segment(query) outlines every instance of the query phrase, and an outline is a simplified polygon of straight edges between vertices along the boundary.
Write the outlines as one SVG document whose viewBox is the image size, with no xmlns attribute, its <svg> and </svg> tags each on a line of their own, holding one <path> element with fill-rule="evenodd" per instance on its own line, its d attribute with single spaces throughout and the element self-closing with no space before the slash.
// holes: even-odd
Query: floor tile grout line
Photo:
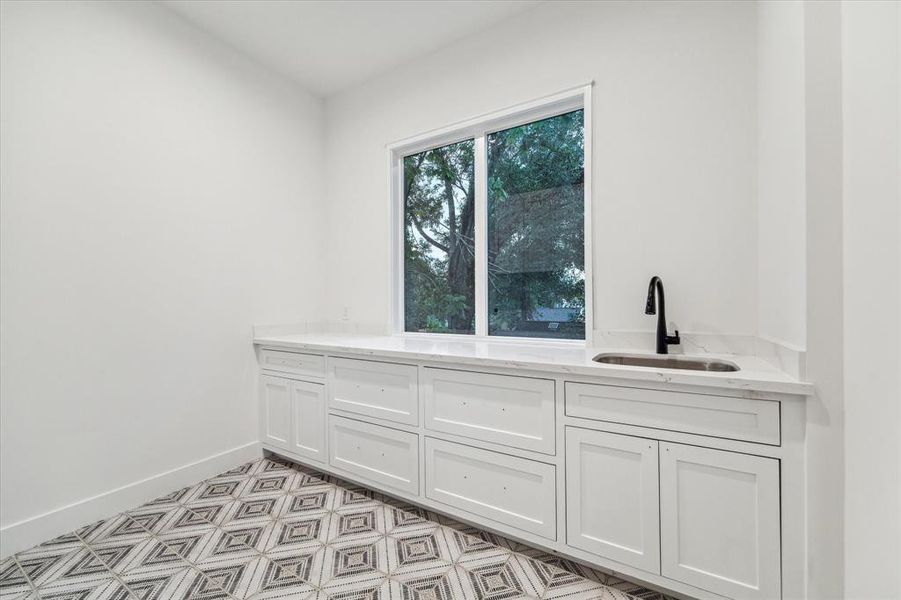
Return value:
<svg viewBox="0 0 901 600">
<path fill-rule="evenodd" d="M 223 532 L 224 534 L 234 538 L 234 536 L 222 526 L 206 518 L 191 507 L 186 504 L 179 502 L 185 509 L 191 512 L 199 518 L 212 525 Z M 243 543 L 235 538 L 240 544 L 268 560 L 279 560 L 266 555 L 269 551 L 261 551 L 254 547 Z M 296 496 L 297 489 L 292 489 L 278 495 L 281 497 L 289 497 Z M 324 511 L 323 515 L 337 515 L 339 509 L 332 508 Z M 271 516 L 266 520 L 274 524 L 279 524 L 283 519 Z M 336 490 L 338 486 L 326 482 L 323 483 Z M 241 499 L 241 495 L 237 497 L 231 496 L 236 501 Z M 248 527 L 254 525 L 254 523 L 247 523 Z M 297 473 L 304 474 L 301 472 L 297 471 Z"/>
<path fill-rule="evenodd" d="M 11 558 L 30 587 L 32 592 L 36 594 L 40 597 L 37 587 L 22 566 L 18 559 L 18 554 L 12 554 Z"/>
<path fill-rule="evenodd" d="M 87 551 L 105 568 L 107 572 L 111 574 L 134 600 L 140 600 L 140 598 L 110 566 L 98 555 L 90 544 L 76 530 L 74 534 L 81 542 Z M 121 515 L 125 515 L 125 513 L 120 513 L 107 520 L 111 521 Z"/>
<path fill-rule="evenodd" d="M 186 568 L 201 575 L 208 582 L 215 588 L 220 590 L 231 598 L 234 598 L 227 590 L 213 582 L 199 566 L 181 553 L 157 535 L 157 533 L 149 529 L 128 514 L 123 512 L 113 517 L 109 520 L 122 516 L 136 524 L 148 534 L 147 539 L 151 539 L 164 546 L 180 558 L 184 566 L 178 568 Z M 124 581 L 125 574 L 121 574 L 117 571 L 109 567 L 102 559 L 101 562 L 108 571 L 112 573 L 121 584 L 133 595 L 137 598 L 140 598 Z M 99 556 L 94 552 L 92 544 L 79 537 L 76 531 L 76 535 L 94 556 L 99 560 Z"/>
<path fill-rule="evenodd" d="M 391 574 L 386 578 L 390 581 L 395 581 L 400 585 L 406 587 L 410 587 L 405 582 L 398 579 L 398 576 Z M 455 570 L 456 566 L 453 562 L 447 566 L 447 568 L 441 571 L 440 576 L 444 577 L 453 570 Z M 436 575 L 428 575 L 428 577 L 438 576 Z"/>
<path fill-rule="evenodd" d="M 168 543 L 155 532 L 149 529 L 136 521 L 132 519 L 138 525 L 147 532 L 149 538 L 155 541 L 174 553 L 184 563 L 185 567 L 189 568 L 193 571 L 203 572 L 198 565 L 180 552 L 173 546 Z"/>
<path fill-rule="evenodd" d="M 178 500 L 176 504 L 188 511 L 226 535 L 234 539 L 241 545 L 255 553 L 255 559 L 262 558 L 273 562 L 278 563 L 279 559 L 268 556 L 266 552 L 262 552 L 257 549 L 242 542 L 225 529 L 218 524 L 206 518 L 184 502 Z M 136 523 L 160 543 L 171 549 L 187 563 L 190 567 L 205 576 L 208 581 L 212 582 L 205 574 L 198 564 L 191 561 L 167 544 L 152 531 L 148 529 L 129 515 L 125 515 L 130 519 Z M 220 586 L 216 586 L 230 597 L 234 597 L 228 591 Z M 319 587 L 305 580 L 302 581 L 312 586 L 318 591 Z M 280 495 L 285 496 L 292 496 L 291 492 L 296 490 L 291 490 Z M 273 523 L 278 523 L 279 519 L 275 518 L 271 518 L 267 520 Z M 241 496 L 236 496 L 228 495 L 235 501 L 240 500 Z M 210 480 L 205 480 L 192 486 L 193 488 Z M 330 510 L 325 513 L 330 514 L 335 511 Z M 332 487 L 337 487 L 332 484 L 328 484 Z"/>
<path fill-rule="evenodd" d="M 148 537 L 158 542 L 180 557 L 191 571 L 195 572 L 204 578 L 213 587 L 223 592 L 230 598 L 234 598 L 234 596 L 221 586 L 217 585 L 198 565 L 182 554 L 172 546 L 162 539 L 154 532 L 125 513 L 121 513 L 135 523 L 149 534 Z"/>
</svg>

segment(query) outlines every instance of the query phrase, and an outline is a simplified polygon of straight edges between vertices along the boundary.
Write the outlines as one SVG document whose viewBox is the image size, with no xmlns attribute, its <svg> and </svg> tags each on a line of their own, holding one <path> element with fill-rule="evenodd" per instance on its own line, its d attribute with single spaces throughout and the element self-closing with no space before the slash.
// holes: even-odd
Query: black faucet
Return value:
<svg viewBox="0 0 901 600">
<path fill-rule="evenodd" d="M 659 276 L 653 276 L 650 281 L 645 312 L 648 316 L 658 314 L 656 334 L 656 352 L 659 354 L 668 354 L 668 345 L 676 345 L 681 343 L 678 330 L 676 330 L 674 336 L 667 335 L 667 329 L 665 313 L 665 301 L 663 283 Z M 659 303 L 659 312 L 656 308 Z"/>
</svg>

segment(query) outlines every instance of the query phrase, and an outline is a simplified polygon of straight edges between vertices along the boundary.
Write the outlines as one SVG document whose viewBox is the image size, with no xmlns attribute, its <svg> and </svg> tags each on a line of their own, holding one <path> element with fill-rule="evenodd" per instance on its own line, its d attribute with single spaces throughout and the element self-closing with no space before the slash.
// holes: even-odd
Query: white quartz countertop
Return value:
<svg viewBox="0 0 901 600">
<path fill-rule="evenodd" d="M 717 354 L 697 355 L 702 358 L 715 358 L 730 361 L 741 369 L 736 372 L 710 372 L 612 365 L 593 362 L 592 358 L 602 353 L 617 352 L 634 354 L 641 353 L 620 348 L 594 347 L 538 341 L 519 342 L 514 340 L 490 341 L 481 340 L 439 339 L 429 336 L 386 336 L 332 333 L 305 333 L 301 334 L 258 334 L 253 341 L 260 346 L 319 352 L 424 361 L 481 367 L 516 368 L 547 372 L 620 379 L 636 382 L 684 384 L 761 392 L 813 395 L 813 384 L 798 381 L 758 357 Z"/>
</svg>

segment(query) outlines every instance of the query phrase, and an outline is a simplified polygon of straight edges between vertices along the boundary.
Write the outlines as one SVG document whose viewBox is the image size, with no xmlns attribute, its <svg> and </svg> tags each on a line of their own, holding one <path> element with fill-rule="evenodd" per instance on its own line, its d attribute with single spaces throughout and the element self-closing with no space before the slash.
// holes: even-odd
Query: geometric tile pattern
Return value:
<svg viewBox="0 0 901 600">
<path fill-rule="evenodd" d="M 338 517 L 338 530 L 337 532 L 339 536 L 351 536 L 356 534 L 371 533 L 376 532 L 376 515 L 374 510 L 368 510 L 360 512 L 354 512 L 346 514 L 340 514 Z"/>
<path fill-rule="evenodd" d="M 314 511 L 319 511 L 325 508 L 329 495 L 325 490 L 317 493 L 311 493 L 299 494 L 292 497 L 290 501 L 290 507 L 288 512 L 293 513 L 309 512 Z"/>
<path fill-rule="evenodd" d="M 447 578 L 443 575 L 434 575 L 405 581 L 403 587 L 403 600 L 454 600 L 454 593 Z"/>
<path fill-rule="evenodd" d="M 378 549 L 375 544 L 363 544 L 340 548 L 336 548 L 332 560 L 331 576 L 336 578 L 362 574 L 378 574 L 376 561 Z"/>
<path fill-rule="evenodd" d="M 253 500 L 241 502 L 233 518 L 239 520 L 258 518 L 268 516 L 274 508 L 276 500 L 271 498 L 269 499 Z"/>
<path fill-rule="evenodd" d="M 507 600 L 513 598 L 521 598 L 525 593 L 522 585 L 513 571 L 509 562 L 509 557 L 504 557 L 503 561 L 474 568 L 467 573 L 478 600 Z"/>
<path fill-rule="evenodd" d="M 317 539 L 320 533 L 322 520 L 316 518 L 283 524 L 277 540 L 278 545 L 286 544 L 308 542 Z M 254 544 L 246 544 L 253 546 Z"/>
<path fill-rule="evenodd" d="M 459 600 L 670 600 L 666 595 L 459 522 L 450 518 L 273 456 L 238 466 L 212 478 L 163 496 L 135 509 L 89 525 L 11 557 L 0 560 L 0 600 Z"/>
<path fill-rule="evenodd" d="M 399 565 L 404 566 L 436 560 L 440 558 L 436 536 L 432 532 L 427 534 L 410 536 L 398 539 L 394 539 L 392 542 L 396 547 Z"/>
<path fill-rule="evenodd" d="M 298 556 L 291 559 L 269 563 L 263 577 L 262 586 L 262 590 L 268 590 L 289 587 L 309 581 L 312 577 L 312 568 L 313 562 L 311 554 L 306 556 Z"/>
<path fill-rule="evenodd" d="M 150 552 L 145 556 L 141 562 L 141 566 L 148 566 L 173 564 L 179 564 L 183 558 L 180 557 L 190 554 L 193 549 L 201 541 L 201 536 L 195 536 L 176 539 L 167 539 L 165 543 L 161 542 L 156 542 Z"/>
</svg>

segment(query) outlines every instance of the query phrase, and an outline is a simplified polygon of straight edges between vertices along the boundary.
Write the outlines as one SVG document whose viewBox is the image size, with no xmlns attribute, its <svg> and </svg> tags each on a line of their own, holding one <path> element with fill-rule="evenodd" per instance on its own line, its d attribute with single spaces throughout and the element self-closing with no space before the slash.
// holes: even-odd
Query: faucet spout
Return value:
<svg viewBox="0 0 901 600">
<path fill-rule="evenodd" d="M 665 297 L 663 283 L 659 276 L 653 276 L 649 283 L 645 312 L 648 315 L 657 315 L 656 340 L 656 352 L 659 354 L 668 354 L 668 346 L 682 343 L 677 329 L 674 336 L 669 336 L 667 333 L 665 310 Z"/>
</svg>

